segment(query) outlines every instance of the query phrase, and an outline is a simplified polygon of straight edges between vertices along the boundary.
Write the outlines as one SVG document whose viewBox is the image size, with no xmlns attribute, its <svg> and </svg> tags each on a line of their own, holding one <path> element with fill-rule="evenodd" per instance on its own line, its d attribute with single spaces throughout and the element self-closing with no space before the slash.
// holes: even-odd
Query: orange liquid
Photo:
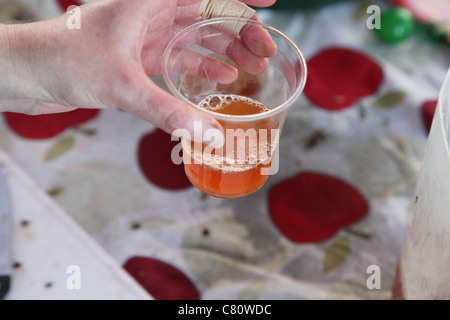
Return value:
<svg viewBox="0 0 450 320">
<path fill-rule="evenodd" d="M 220 152 L 214 148 L 209 158 L 203 156 L 201 165 L 194 162 L 199 159 L 194 154 L 194 143 L 191 142 L 191 154 L 184 152 L 185 170 L 190 181 L 199 189 L 211 195 L 226 198 L 233 198 L 247 195 L 259 189 L 267 181 L 268 174 L 261 174 L 261 169 L 269 170 L 271 165 L 271 150 L 270 145 L 273 134 L 270 130 L 270 120 L 264 119 L 248 122 L 232 123 L 225 121 L 219 120 L 224 129 L 240 129 L 244 131 L 251 129 L 255 134 L 256 139 L 247 139 L 245 146 L 245 151 L 240 153 L 245 155 L 243 162 L 230 164 L 226 162 L 224 155 L 229 155 L 223 150 L 234 149 L 234 156 L 238 155 L 238 147 L 244 147 L 237 143 L 235 139 L 230 142 L 225 134 L 225 144 Z M 262 113 L 270 110 L 263 105 L 248 98 L 237 96 L 220 96 L 220 100 L 214 96 L 210 96 L 210 99 L 200 103 L 199 105 L 214 112 L 232 115 L 248 115 Z M 259 129 L 269 129 L 265 138 L 261 138 Z M 261 152 L 265 152 L 266 156 L 264 160 L 260 159 Z M 251 149 L 258 158 L 251 157 Z M 207 145 L 203 144 L 201 148 L 202 153 Z M 275 130 L 279 125 L 271 124 Z"/>
</svg>

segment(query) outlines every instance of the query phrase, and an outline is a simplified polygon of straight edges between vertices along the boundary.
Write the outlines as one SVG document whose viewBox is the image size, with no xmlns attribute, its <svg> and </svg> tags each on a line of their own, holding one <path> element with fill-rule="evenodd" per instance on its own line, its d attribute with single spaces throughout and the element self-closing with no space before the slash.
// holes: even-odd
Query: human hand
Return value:
<svg viewBox="0 0 450 320">
<path fill-rule="evenodd" d="M 0 83 L 0 110 L 33 114 L 61 112 L 81 108 L 118 108 L 138 115 L 169 133 L 178 128 L 193 130 L 194 121 L 199 120 L 203 122 L 203 130 L 220 126 L 215 120 L 194 110 L 187 104 L 171 95 L 152 82 L 149 76 L 161 74 L 161 63 L 164 49 L 173 36 L 187 26 L 197 21 L 195 17 L 201 0 L 93 0 L 81 7 L 81 29 L 69 30 L 66 25 L 67 16 L 63 15 L 54 19 L 27 24 L 0 27 L 0 55 L 6 63 L 0 64 L 0 72 L 7 75 Z M 253 36 L 251 30 L 241 30 L 241 39 L 230 37 L 228 41 L 220 45 L 240 67 L 250 72 L 260 72 L 265 69 L 267 57 L 274 53 L 273 43 L 263 37 Z M 201 74 L 206 67 L 209 76 L 215 77 L 222 82 L 232 82 L 236 76 L 236 69 L 209 58 L 195 57 L 191 62 L 193 72 Z M 275 0 L 243 0 L 249 5 L 268 6 L 273 4 Z"/>
</svg>

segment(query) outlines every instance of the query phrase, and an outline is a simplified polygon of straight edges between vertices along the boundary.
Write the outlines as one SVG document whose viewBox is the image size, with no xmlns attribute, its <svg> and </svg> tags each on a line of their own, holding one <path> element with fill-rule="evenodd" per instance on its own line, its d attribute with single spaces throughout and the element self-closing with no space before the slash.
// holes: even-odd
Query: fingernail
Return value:
<svg viewBox="0 0 450 320">
<path fill-rule="evenodd" d="M 261 57 L 271 57 L 277 52 L 278 48 L 277 44 L 276 44 L 269 34 L 266 39 L 256 39 L 253 45 L 255 46 L 251 49 L 253 49 L 252 51 L 256 54 Z"/>
<path fill-rule="evenodd" d="M 229 68 L 224 68 L 220 74 L 218 79 L 216 81 L 222 84 L 228 84 L 232 83 L 237 80 L 238 76 L 238 71 L 235 67 L 229 66 Z"/>
</svg>

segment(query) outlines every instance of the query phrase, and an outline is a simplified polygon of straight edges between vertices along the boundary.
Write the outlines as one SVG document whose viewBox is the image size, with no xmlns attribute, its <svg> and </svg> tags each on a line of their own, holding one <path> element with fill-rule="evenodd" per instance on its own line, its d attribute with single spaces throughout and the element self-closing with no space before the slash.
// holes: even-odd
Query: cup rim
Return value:
<svg viewBox="0 0 450 320">
<path fill-rule="evenodd" d="M 307 77 L 307 65 L 304 57 L 302 53 L 295 43 L 283 33 L 275 28 L 265 24 L 263 22 L 251 19 L 232 17 L 219 17 L 200 21 L 193 24 L 176 34 L 167 45 L 163 55 L 162 68 L 164 80 L 169 89 L 174 95 L 199 111 L 207 114 L 216 119 L 236 121 L 250 121 L 268 117 L 281 112 L 290 107 L 296 99 L 300 96 L 304 89 Z M 260 26 L 276 34 L 285 40 L 294 50 L 296 52 L 300 62 L 301 69 L 303 72 L 299 84 L 293 93 L 281 104 L 274 108 L 262 113 L 247 115 L 235 115 L 223 114 L 204 109 L 193 103 L 181 94 L 170 79 L 169 73 L 167 69 L 169 54 L 178 40 L 186 34 L 201 27 L 216 24 L 224 22 L 240 22 L 245 24 L 250 23 Z"/>
</svg>

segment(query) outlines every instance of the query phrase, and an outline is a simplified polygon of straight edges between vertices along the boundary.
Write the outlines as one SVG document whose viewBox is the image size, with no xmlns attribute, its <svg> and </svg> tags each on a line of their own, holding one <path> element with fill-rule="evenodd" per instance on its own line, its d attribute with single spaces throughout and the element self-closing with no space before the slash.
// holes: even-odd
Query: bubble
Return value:
<svg viewBox="0 0 450 320">
<path fill-rule="evenodd" d="M 256 168 L 263 163 L 266 163 L 267 157 L 271 157 L 271 148 L 269 144 L 260 141 L 260 142 L 249 147 L 251 149 L 246 149 L 244 159 L 237 159 L 237 153 L 234 149 L 234 158 L 230 157 L 227 157 L 225 149 L 223 151 L 224 155 L 220 155 L 212 153 L 205 153 L 203 147 L 197 147 L 192 144 L 188 147 L 189 142 L 183 138 L 182 145 L 184 150 L 190 150 L 191 164 L 197 164 L 208 168 L 209 170 L 220 171 L 224 174 L 242 172 Z"/>
<path fill-rule="evenodd" d="M 227 150 L 223 149 L 223 155 L 212 153 L 204 153 L 204 147 L 194 148 L 190 148 L 191 164 L 199 164 L 206 167 L 210 170 L 219 171 L 223 173 L 231 173 L 242 172 L 256 168 L 260 165 L 267 163 L 267 157 L 271 155 L 271 151 L 272 147 L 270 142 L 264 139 L 250 145 L 246 144 L 246 148 L 245 152 L 238 153 L 235 149 L 233 156 L 225 154 Z M 264 105 L 247 97 L 236 95 L 231 95 L 213 94 L 203 99 L 198 105 L 210 111 L 216 111 L 226 107 L 233 102 L 240 101 L 244 101 L 259 108 L 263 112 L 271 110 Z M 183 140 L 183 149 L 186 150 L 187 146 L 185 140 Z M 238 154 L 242 156 L 243 154 L 243 159 L 238 159 Z"/>
<path fill-rule="evenodd" d="M 234 101 L 244 101 L 252 105 L 257 107 L 263 112 L 269 111 L 271 109 L 260 103 L 247 97 L 232 94 L 228 95 L 221 95 L 215 94 L 207 97 L 202 100 L 198 105 L 206 109 L 211 111 L 215 111 L 220 110 L 224 108 Z"/>
<path fill-rule="evenodd" d="M 220 103 L 222 99 L 220 99 L 222 98 L 218 96 L 214 96 L 208 99 L 210 100 L 208 101 L 210 105 L 215 105 Z"/>
</svg>

